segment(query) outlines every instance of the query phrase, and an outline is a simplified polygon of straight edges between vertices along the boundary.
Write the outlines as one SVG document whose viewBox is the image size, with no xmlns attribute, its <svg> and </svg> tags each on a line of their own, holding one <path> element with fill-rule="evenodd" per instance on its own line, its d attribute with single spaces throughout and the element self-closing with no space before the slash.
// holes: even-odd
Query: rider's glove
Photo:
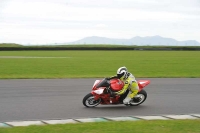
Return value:
<svg viewBox="0 0 200 133">
<path fill-rule="evenodd" d="M 117 93 L 115 92 L 111 92 L 111 96 L 113 97 L 117 95 Z"/>
<path fill-rule="evenodd" d="M 118 95 L 118 93 L 114 92 L 114 95 Z"/>
</svg>

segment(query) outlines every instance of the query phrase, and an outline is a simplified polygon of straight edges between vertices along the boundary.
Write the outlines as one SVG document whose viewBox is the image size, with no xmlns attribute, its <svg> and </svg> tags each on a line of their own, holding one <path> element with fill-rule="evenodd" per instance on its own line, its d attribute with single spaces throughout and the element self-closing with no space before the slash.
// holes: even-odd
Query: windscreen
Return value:
<svg viewBox="0 0 200 133">
<path fill-rule="evenodd" d="M 109 87 L 110 85 L 109 80 L 105 79 L 103 79 L 96 87 L 96 88 L 103 87 Z"/>
</svg>

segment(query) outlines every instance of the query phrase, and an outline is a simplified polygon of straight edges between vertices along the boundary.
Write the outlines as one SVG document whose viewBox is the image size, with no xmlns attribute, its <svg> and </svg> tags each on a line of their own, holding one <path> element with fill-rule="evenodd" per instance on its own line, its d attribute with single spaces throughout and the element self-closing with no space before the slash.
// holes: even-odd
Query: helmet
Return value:
<svg viewBox="0 0 200 133">
<path fill-rule="evenodd" d="M 126 67 L 124 66 L 122 67 L 120 67 L 117 71 L 117 77 L 121 80 L 122 80 L 126 79 L 128 75 L 128 71 Z"/>
</svg>

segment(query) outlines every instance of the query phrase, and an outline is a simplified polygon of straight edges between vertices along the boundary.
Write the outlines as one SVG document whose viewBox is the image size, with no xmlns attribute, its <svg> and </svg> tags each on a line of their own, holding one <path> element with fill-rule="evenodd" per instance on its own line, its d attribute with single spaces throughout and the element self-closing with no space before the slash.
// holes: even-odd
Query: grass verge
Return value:
<svg viewBox="0 0 200 133">
<path fill-rule="evenodd" d="M 172 77 L 179 78 L 186 77 L 191 78 L 195 78 L 200 77 L 200 69 L 199 65 L 200 59 L 200 51 L 0 51 L 0 78 L 3 79 L 28 78 L 86 78 L 103 77 L 110 76 L 116 74 L 116 70 L 121 66 L 126 66 L 130 72 L 131 72 L 137 77 L 147 77 L 174 78 Z"/>
<path fill-rule="evenodd" d="M 200 131 L 200 120 L 153 120 L 151 121 L 137 121 L 111 122 L 107 122 L 87 123 L 72 124 L 68 124 L 60 125 L 62 124 L 56 125 L 35 126 L 22 127 L 4 128 L 0 128 L 0 133 L 59 133 L 109 133 L 129 133 L 133 132 L 138 133 L 199 133 Z"/>
</svg>

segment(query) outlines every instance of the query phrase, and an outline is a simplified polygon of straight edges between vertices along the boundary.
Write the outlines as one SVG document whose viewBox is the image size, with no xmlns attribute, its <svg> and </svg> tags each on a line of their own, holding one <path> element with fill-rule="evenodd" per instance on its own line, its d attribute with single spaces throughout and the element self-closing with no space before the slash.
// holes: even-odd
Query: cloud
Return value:
<svg viewBox="0 0 200 133">
<path fill-rule="evenodd" d="M 189 17 L 187 15 L 183 15 L 178 13 L 162 12 L 156 12 L 152 11 L 150 12 L 141 10 L 133 9 L 121 9 L 113 8 L 115 9 L 105 8 L 98 8 L 90 7 L 92 8 L 78 7 L 68 6 L 50 3 L 41 3 L 43 2 L 37 3 L 38 2 L 22 4 L 24 5 L 23 6 L 19 6 L 23 3 L 16 2 L 18 3 L 13 3 L 10 7 L 5 10 L 4 11 L 4 16 L 8 21 L 10 16 L 10 18 L 16 18 L 16 20 L 31 20 L 31 19 L 35 21 L 39 20 L 44 21 L 42 20 L 50 21 L 54 20 L 61 21 L 131 21 L 144 20 L 149 21 L 147 20 L 175 21 Z M 45 11 L 44 8 L 44 4 L 45 6 Z"/>
<path fill-rule="evenodd" d="M 200 21 L 200 17 L 199 0 L 176 0 L 172 1 L 160 0 L 83 0 L 42 0 L 36 0 L 32 1 L 22 0 L 1 0 L 0 5 L 5 8 L 0 8 L 0 41 L 17 41 L 21 43 L 42 42 L 66 42 L 92 35 L 96 35 L 115 38 L 125 38 L 132 37 L 136 35 L 141 36 L 160 35 L 166 37 L 171 37 L 182 40 L 189 39 L 194 39 L 198 40 L 200 37 L 199 25 Z"/>
<path fill-rule="evenodd" d="M 93 27 L 98 28 L 106 28 L 108 26 L 104 24 L 98 24 Z"/>
<path fill-rule="evenodd" d="M 2 14 L 1 12 L 7 7 L 7 6 L 10 0 L 0 0 L 0 19 Z"/>
</svg>

